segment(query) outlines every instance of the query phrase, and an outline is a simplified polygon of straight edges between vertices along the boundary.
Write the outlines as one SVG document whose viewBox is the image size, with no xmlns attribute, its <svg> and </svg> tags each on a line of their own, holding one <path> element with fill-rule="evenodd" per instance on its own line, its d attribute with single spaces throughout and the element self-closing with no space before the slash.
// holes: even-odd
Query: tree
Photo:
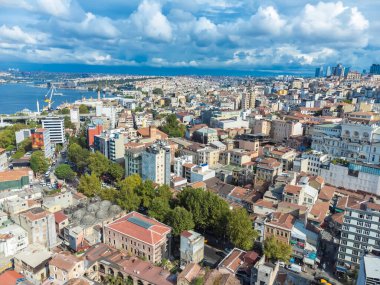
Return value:
<svg viewBox="0 0 380 285">
<path fill-rule="evenodd" d="M 64 127 L 68 129 L 76 129 L 76 128 L 75 124 L 72 123 L 70 117 L 64 117 Z"/>
<path fill-rule="evenodd" d="M 119 196 L 119 191 L 117 189 L 113 188 L 102 188 L 100 192 L 98 194 L 102 200 L 108 200 L 112 202 L 116 202 L 117 200 L 118 194 Z"/>
<path fill-rule="evenodd" d="M 242 208 L 238 208 L 233 210 L 230 214 L 227 219 L 227 224 L 226 231 L 230 241 L 237 247 L 242 248 L 240 249 L 248 250 L 252 249 L 254 240 L 258 237 L 257 233 L 252 226 L 252 222 L 249 218 L 248 214 L 246 210 Z"/>
<path fill-rule="evenodd" d="M 164 222 L 167 218 L 168 213 L 171 211 L 169 203 L 169 199 L 168 201 L 167 199 L 162 197 L 158 197 L 153 200 L 150 206 L 148 213 L 149 216 L 158 220 L 159 221 Z"/>
<path fill-rule="evenodd" d="M 150 208 L 149 207 L 152 201 L 155 197 L 155 187 L 152 181 L 150 180 L 146 180 L 136 188 L 136 192 L 137 194 L 141 199 L 141 205 L 146 208 Z"/>
<path fill-rule="evenodd" d="M 89 109 L 86 105 L 82 104 L 79 106 L 79 113 L 82 114 L 87 114 L 89 113 Z"/>
<path fill-rule="evenodd" d="M 109 165 L 108 170 L 108 172 L 112 177 L 115 181 L 120 181 L 122 178 L 124 174 L 124 170 L 122 166 L 121 166 L 117 163 L 113 163 L 112 161 Z"/>
<path fill-rule="evenodd" d="M 57 112 L 62 115 L 66 115 L 70 114 L 70 109 L 66 108 L 62 108 L 64 109 L 61 109 Z"/>
<path fill-rule="evenodd" d="M 194 222 L 197 228 L 205 229 L 208 225 L 208 209 L 209 205 L 205 204 L 205 198 L 204 200 L 205 191 L 199 188 L 195 189 L 188 187 L 181 191 L 178 196 L 179 202 L 180 205 L 192 213 Z"/>
<path fill-rule="evenodd" d="M 185 208 L 176 206 L 173 210 L 172 209 L 168 215 L 167 220 L 168 225 L 172 227 L 172 232 L 174 236 L 178 236 L 185 230 L 189 230 L 193 229 L 195 225 L 193 220 L 193 216 L 191 212 L 187 211 Z"/>
<path fill-rule="evenodd" d="M 76 164 L 77 169 L 79 172 L 83 172 L 85 168 L 86 168 L 88 164 L 88 160 L 90 153 L 87 149 L 83 149 L 80 145 L 76 143 L 71 143 L 68 149 L 68 157 L 70 161 Z"/>
<path fill-rule="evenodd" d="M 276 239 L 275 237 L 271 236 L 265 240 L 264 243 L 264 253 L 267 258 L 274 261 L 280 260 L 285 262 L 289 261 L 292 254 L 292 247 L 289 245 Z"/>
<path fill-rule="evenodd" d="M 58 179 L 71 180 L 72 180 L 75 178 L 76 174 L 71 168 L 68 164 L 62 164 L 58 166 L 57 167 L 55 170 L 55 175 L 56 175 Z"/>
<path fill-rule="evenodd" d="M 154 94 L 159 95 L 163 95 L 163 90 L 160 88 L 154 88 L 152 92 Z"/>
<path fill-rule="evenodd" d="M 170 137 L 183 137 L 186 131 L 186 130 L 185 126 L 179 123 L 175 114 L 171 114 L 166 117 L 166 121 L 164 125 L 160 127 L 160 130 L 167 134 Z"/>
<path fill-rule="evenodd" d="M 100 180 L 96 175 L 92 174 L 90 175 L 87 174 L 83 176 L 80 179 L 78 187 L 78 191 L 82 192 L 85 196 L 92 197 L 100 193 L 101 189 L 101 184 Z"/>
<path fill-rule="evenodd" d="M 141 201 L 141 198 L 136 194 L 136 190 L 135 189 L 142 184 L 142 180 L 140 176 L 138 174 L 134 174 L 122 180 L 118 183 L 119 193 L 119 194 L 116 200 L 117 204 L 123 208 L 129 211 L 133 211 L 137 210 L 140 205 Z"/>
<path fill-rule="evenodd" d="M 103 174 L 107 173 L 109 166 L 109 161 L 104 155 L 97 151 L 95 153 L 91 153 L 88 159 L 88 165 L 92 173 L 99 177 Z"/>
<path fill-rule="evenodd" d="M 48 161 L 45 157 L 43 152 L 41 151 L 36 151 L 32 153 L 30 160 L 30 165 L 35 174 L 41 174 L 47 171 L 49 166 Z"/>
<path fill-rule="evenodd" d="M 169 186 L 164 184 L 158 187 L 157 186 L 156 193 L 156 197 L 158 198 L 162 198 L 167 200 L 168 201 L 172 198 L 173 194 L 170 190 Z"/>
</svg>

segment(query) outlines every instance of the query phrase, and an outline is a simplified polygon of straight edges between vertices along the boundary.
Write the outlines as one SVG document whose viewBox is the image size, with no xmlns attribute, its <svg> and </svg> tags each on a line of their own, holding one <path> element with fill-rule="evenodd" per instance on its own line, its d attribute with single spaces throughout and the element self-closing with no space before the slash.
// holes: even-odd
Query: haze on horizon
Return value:
<svg viewBox="0 0 380 285">
<path fill-rule="evenodd" d="M 380 27 L 380 1 L 363 0 L 359 1 L 351 0 L 324 2 L 320 1 L 280 0 L 265 1 L 255 0 L 194 0 L 190 1 L 176 0 L 127 0 L 88 1 L 82 0 L 0 0 L 0 68 L 23 66 L 36 69 L 69 70 L 81 67 L 85 70 L 150 70 L 169 69 L 180 73 L 187 70 L 201 74 L 203 70 L 217 70 L 232 73 L 242 71 L 272 72 L 279 71 L 297 73 L 312 73 L 315 67 L 324 64 L 334 65 L 340 62 L 357 70 L 368 69 L 371 64 L 380 62 L 380 38 L 378 34 Z"/>
</svg>

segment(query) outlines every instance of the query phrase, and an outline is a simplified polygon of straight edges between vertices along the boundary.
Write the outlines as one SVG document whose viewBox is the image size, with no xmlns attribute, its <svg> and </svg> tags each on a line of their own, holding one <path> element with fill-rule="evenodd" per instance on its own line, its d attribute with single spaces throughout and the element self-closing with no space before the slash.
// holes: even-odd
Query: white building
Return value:
<svg viewBox="0 0 380 285">
<path fill-rule="evenodd" d="M 193 163 L 193 156 L 189 155 L 183 155 L 183 156 L 175 158 L 174 161 L 174 172 L 175 176 L 180 177 L 184 177 L 184 172 L 183 165 L 187 163 Z"/>
<path fill-rule="evenodd" d="M 321 152 L 315 151 L 310 151 L 302 154 L 302 158 L 306 158 L 307 160 L 307 172 L 310 174 L 317 176 L 320 174 L 320 166 L 325 163 L 328 162 L 329 158 L 328 155 Z"/>
<path fill-rule="evenodd" d="M 73 124 L 77 124 L 80 123 L 80 117 L 79 108 L 74 108 L 70 109 L 70 119 Z"/>
<path fill-rule="evenodd" d="M 190 182 L 192 183 L 202 181 L 215 177 L 215 171 L 211 169 L 208 168 L 210 167 L 206 164 L 202 164 L 200 165 L 195 167 L 191 169 Z"/>
<path fill-rule="evenodd" d="M 324 178 L 325 182 L 326 183 L 336 187 L 342 187 L 348 189 L 357 190 L 361 190 L 366 192 L 375 194 L 380 195 L 380 168 L 377 166 L 365 164 L 349 162 L 345 164 L 334 163 L 329 164 L 328 166 L 320 169 L 320 176 Z"/>
<path fill-rule="evenodd" d="M 374 203 L 374 201 L 368 201 L 355 204 L 353 206 L 347 207 L 345 211 L 338 254 L 336 268 L 339 271 L 344 272 L 355 267 L 359 264 L 360 259 L 364 254 L 366 249 L 372 249 L 380 252 L 380 204 Z"/>
<path fill-rule="evenodd" d="M 50 130 L 49 131 L 50 137 L 50 141 L 54 144 L 60 143 L 64 143 L 65 141 L 64 124 L 64 120 L 63 118 L 55 117 L 46 117 L 46 118 L 42 120 L 42 128 Z"/>
<path fill-rule="evenodd" d="M 358 276 L 356 285 L 380 285 L 380 256 L 370 255 L 372 254 L 367 254 L 362 257 L 360 261 L 360 268 Z"/>
<path fill-rule="evenodd" d="M 204 257 L 204 237 L 200 234 L 191 230 L 181 232 L 180 243 L 180 263 L 181 267 L 185 267 L 188 263 L 198 263 L 202 261 Z"/>
<path fill-rule="evenodd" d="M 6 257 L 9 256 L 14 255 L 21 250 L 27 247 L 29 243 L 28 240 L 28 234 L 23 228 L 15 224 L 13 224 L 0 228 L 0 254 Z"/>
</svg>

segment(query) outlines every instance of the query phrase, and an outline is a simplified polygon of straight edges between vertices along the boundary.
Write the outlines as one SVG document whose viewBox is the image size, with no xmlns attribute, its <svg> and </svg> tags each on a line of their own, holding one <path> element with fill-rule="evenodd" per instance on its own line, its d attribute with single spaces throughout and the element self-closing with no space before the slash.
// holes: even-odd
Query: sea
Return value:
<svg viewBox="0 0 380 285">
<path fill-rule="evenodd" d="M 8 84 L 0 84 L 0 114 L 13 114 L 21 111 L 24 109 L 28 109 L 33 112 L 37 112 L 37 99 L 39 102 L 41 112 L 41 109 L 48 104 L 44 102 L 45 93 L 46 95 L 49 90 L 48 88 L 43 88 L 25 84 L 13 83 Z M 83 98 L 97 98 L 97 94 L 93 91 L 70 89 L 56 89 L 56 93 L 62 93 L 62 96 L 53 96 L 52 109 L 64 103 L 72 103 Z"/>
</svg>

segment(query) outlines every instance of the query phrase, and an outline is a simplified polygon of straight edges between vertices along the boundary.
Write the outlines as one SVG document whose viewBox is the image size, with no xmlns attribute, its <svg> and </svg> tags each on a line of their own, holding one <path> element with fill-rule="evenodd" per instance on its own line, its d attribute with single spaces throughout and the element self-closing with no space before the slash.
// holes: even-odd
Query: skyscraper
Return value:
<svg viewBox="0 0 380 285">
<path fill-rule="evenodd" d="M 323 66 L 319 66 L 321 67 L 316 68 L 315 73 L 315 77 L 323 77 L 324 73 L 324 69 Z"/>
<path fill-rule="evenodd" d="M 376 75 L 380 75 L 380 64 L 372 64 L 372 66 L 370 68 L 370 74 Z"/>
<path fill-rule="evenodd" d="M 328 66 L 327 65 L 326 70 L 325 76 L 327 77 L 331 76 L 331 68 L 332 67 Z"/>
</svg>

